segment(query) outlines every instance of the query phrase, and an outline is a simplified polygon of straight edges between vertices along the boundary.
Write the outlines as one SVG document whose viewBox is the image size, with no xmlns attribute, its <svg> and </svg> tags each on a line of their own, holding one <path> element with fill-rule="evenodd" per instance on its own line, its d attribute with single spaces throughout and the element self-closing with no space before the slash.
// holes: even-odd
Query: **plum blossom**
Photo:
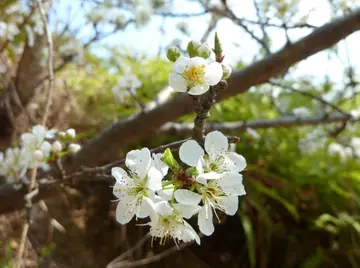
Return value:
<svg viewBox="0 0 360 268">
<path fill-rule="evenodd" d="M 172 238 L 176 243 L 180 241 L 188 242 L 194 240 L 200 245 L 200 239 L 198 235 L 195 231 L 183 218 L 183 213 L 178 209 L 182 209 L 180 207 L 176 208 L 171 207 L 167 201 L 161 201 L 155 204 L 150 201 L 149 205 L 151 221 L 147 224 L 150 226 L 150 234 L 155 238 L 160 238 L 160 244 L 164 244 L 168 238 Z M 198 212 L 200 207 L 196 206 L 192 211 L 186 210 L 186 215 L 188 219 L 193 215 Z"/>
<path fill-rule="evenodd" d="M 5 154 L 1 152 L 0 153 L 0 175 L 6 177 L 7 181 L 10 182 L 16 181 L 18 178 L 23 176 L 27 168 L 29 160 L 29 154 L 23 149 L 25 148 L 14 147 L 16 148 L 8 148 L 5 152 Z"/>
<path fill-rule="evenodd" d="M 197 167 L 200 173 L 207 173 L 212 171 L 220 174 L 229 173 L 237 173 L 242 171 L 246 166 L 246 161 L 244 157 L 237 153 L 228 151 L 229 145 L 227 137 L 218 131 L 214 131 L 207 134 L 204 145 L 206 154 L 200 145 L 194 140 L 189 140 L 182 144 L 179 151 L 179 156 L 182 161 L 188 165 L 193 167 Z"/>
<path fill-rule="evenodd" d="M 156 191 L 162 189 L 162 180 L 166 169 L 159 171 L 156 166 L 155 160 L 151 157 L 149 149 L 144 148 L 140 150 L 132 150 L 127 154 L 125 164 L 129 170 L 129 174 L 123 169 L 119 167 L 114 167 L 111 172 L 116 179 L 116 183 L 114 186 L 113 193 L 119 200 L 116 211 L 116 218 L 119 223 L 124 224 L 128 223 L 132 219 L 134 215 L 139 218 L 147 217 L 149 213 L 146 205 L 150 198 L 154 198 Z"/>
<path fill-rule="evenodd" d="M 210 235 L 214 232 L 213 217 L 213 211 L 217 218 L 216 210 L 222 211 L 229 215 L 234 215 L 238 208 L 238 196 L 245 195 L 246 193 L 242 181 L 242 176 L 237 173 L 229 173 L 220 178 L 214 173 L 207 173 L 207 175 L 213 174 L 213 176 L 206 176 L 207 180 L 203 179 L 196 188 L 198 193 L 196 193 L 186 189 L 179 189 L 175 191 L 174 195 L 177 202 L 184 205 L 188 206 L 187 210 L 191 210 L 193 206 L 196 206 L 202 200 L 203 206 L 199 211 L 198 220 L 198 224 L 201 232 L 206 235 Z"/>
<path fill-rule="evenodd" d="M 208 91 L 209 87 L 218 84 L 223 76 L 223 72 L 222 68 L 220 64 L 216 62 L 208 63 L 204 58 L 198 57 L 188 58 L 181 56 L 176 61 L 173 67 L 173 71 L 169 77 L 169 83 L 172 88 L 179 92 L 187 92 L 192 95 L 200 95 Z"/>
<path fill-rule="evenodd" d="M 136 75 L 127 73 L 127 74 L 121 77 L 120 77 L 118 82 L 112 89 L 113 95 L 117 98 L 119 102 L 123 102 L 125 98 L 126 97 L 130 95 L 135 95 L 136 93 L 136 89 L 140 88 L 142 86 L 142 82 L 140 81 Z"/>
</svg>

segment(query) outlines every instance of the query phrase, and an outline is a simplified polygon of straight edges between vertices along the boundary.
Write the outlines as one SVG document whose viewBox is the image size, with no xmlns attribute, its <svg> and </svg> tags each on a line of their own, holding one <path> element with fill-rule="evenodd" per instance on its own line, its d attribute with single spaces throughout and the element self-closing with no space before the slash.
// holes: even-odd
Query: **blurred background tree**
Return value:
<svg viewBox="0 0 360 268">
<path fill-rule="evenodd" d="M 203 238 L 201 247 L 192 245 L 147 267 L 360 267 L 360 171 L 359 86 L 360 54 L 358 50 L 360 23 L 359 2 L 354 0 L 248 0 L 244 1 L 176 0 L 54 0 L 44 2 L 53 37 L 56 86 L 48 127 L 60 129 L 75 128 L 84 147 L 72 158 L 63 163 L 66 172 L 71 173 L 85 166 L 95 166 L 121 159 L 129 149 L 144 146 L 151 148 L 191 136 L 193 113 L 188 97 L 175 93 L 166 85 L 171 65 L 165 58 L 167 46 L 178 45 L 183 51 L 191 39 L 211 42 L 216 30 L 224 44 L 225 59 L 234 69 L 227 90 L 220 94 L 218 103 L 213 107 L 207 129 L 217 129 L 227 134 L 241 137 L 236 149 L 249 161 L 244 177 L 247 195 L 241 199 L 238 216 L 224 218 L 212 237 Z M 113 218 L 114 210 L 109 183 L 85 174 L 81 178 L 50 186 L 39 184 L 41 202 L 35 207 L 34 222 L 30 229 L 26 267 L 103 267 L 122 252 L 127 250 L 146 234 L 146 228 L 134 230 L 133 225 L 118 226 Z M 3 0 L 0 4 L 0 148 L 4 150 L 13 145 L 19 135 L 40 119 L 43 112 L 47 86 L 47 47 L 43 24 L 35 2 L 28 0 Z M 18 245 L 22 220 L 22 194 L 3 184 L 0 188 L 0 249 L 0 267 L 9 267 Z M 128 260 L 136 260 L 162 252 L 173 246 L 169 242 L 165 247 L 144 245 L 130 255 Z M 139 79 L 137 87 L 127 88 L 124 81 L 135 75 Z"/>
</svg>

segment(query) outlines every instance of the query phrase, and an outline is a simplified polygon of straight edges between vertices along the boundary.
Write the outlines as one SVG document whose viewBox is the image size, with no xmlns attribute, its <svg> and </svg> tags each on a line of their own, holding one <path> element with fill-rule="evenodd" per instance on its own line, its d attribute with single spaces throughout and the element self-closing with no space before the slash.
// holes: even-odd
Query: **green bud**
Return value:
<svg viewBox="0 0 360 268">
<path fill-rule="evenodd" d="M 202 44 L 199 48 L 198 46 L 197 52 L 197 55 L 205 59 L 209 58 L 211 54 L 211 50 L 210 46 L 206 43 Z"/>
<path fill-rule="evenodd" d="M 232 72 L 232 68 L 229 65 L 222 63 L 221 64 L 223 70 L 223 74 L 222 79 L 225 79 L 229 78 Z"/>
<path fill-rule="evenodd" d="M 168 48 L 167 53 L 167 57 L 170 61 L 174 62 L 180 57 L 181 53 L 179 48 L 175 46 L 172 46 Z"/>
<path fill-rule="evenodd" d="M 168 148 L 167 148 L 164 153 L 163 157 L 161 159 L 162 163 L 163 161 L 176 175 L 180 170 L 180 166 L 179 164 L 173 156 L 170 149 Z"/>
<path fill-rule="evenodd" d="M 214 44 L 214 52 L 216 56 L 216 61 L 218 62 L 222 62 L 224 57 L 223 52 L 222 45 L 219 38 L 218 37 L 217 33 L 215 33 Z"/>
<path fill-rule="evenodd" d="M 189 42 L 187 47 L 187 51 L 188 51 L 190 57 L 193 58 L 191 57 L 196 57 L 197 55 L 197 49 L 202 45 L 198 42 L 193 40 Z"/>
</svg>

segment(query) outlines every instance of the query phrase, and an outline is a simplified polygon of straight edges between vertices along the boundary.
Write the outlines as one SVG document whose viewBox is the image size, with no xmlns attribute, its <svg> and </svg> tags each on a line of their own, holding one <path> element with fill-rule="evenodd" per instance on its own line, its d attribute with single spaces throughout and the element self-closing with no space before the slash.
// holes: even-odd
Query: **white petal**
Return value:
<svg viewBox="0 0 360 268">
<path fill-rule="evenodd" d="M 228 169 L 233 172 L 240 172 L 245 169 L 246 165 L 246 161 L 244 157 L 241 155 L 234 152 L 229 152 L 226 157 L 224 164 L 227 165 Z"/>
<path fill-rule="evenodd" d="M 185 242 L 189 242 L 190 241 L 195 240 L 198 245 L 200 245 L 200 238 L 193 228 L 185 221 L 184 222 L 184 228 L 182 236 L 182 240 Z"/>
<path fill-rule="evenodd" d="M 40 148 L 42 152 L 43 152 L 46 157 L 49 156 L 52 149 L 52 145 L 47 141 L 45 141 L 41 144 L 41 148 Z"/>
<path fill-rule="evenodd" d="M 39 140 L 43 140 L 45 137 L 46 131 L 44 127 L 40 125 L 37 125 L 32 128 L 32 132 Z"/>
<path fill-rule="evenodd" d="M 211 156 L 221 154 L 227 151 L 229 146 L 227 137 L 220 132 L 218 131 L 212 131 L 206 135 L 205 142 L 204 146 L 207 153 Z"/>
<path fill-rule="evenodd" d="M 187 219 L 190 219 L 192 216 L 200 211 L 201 207 L 197 205 L 187 205 L 180 203 L 175 203 L 173 206 L 176 210 L 180 212 L 180 216 Z"/>
<path fill-rule="evenodd" d="M 122 189 L 126 189 L 130 188 L 133 184 L 133 180 L 129 177 L 125 170 L 119 167 L 115 167 L 111 169 L 111 174 L 116 180 L 118 184 L 118 188 Z"/>
<path fill-rule="evenodd" d="M 203 83 L 198 85 L 197 85 L 191 88 L 188 92 L 188 94 L 193 95 L 199 95 L 203 94 L 209 90 L 209 84 L 207 83 Z"/>
<path fill-rule="evenodd" d="M 196 205 L 201 201 L 202 195 L 198 194 L 186 189 L 179 189 L 174 192 L 174 196 L 177 201 L 178 202 L 187 205 Z"/>
<path fill-rule="evenodd" d="M 125 224 L 129 222 L 133 217 L 134 216 L 137 209 L 137 208 L 138 207 L 134 206 L 134 202 L 136 202 L 136 200 L 135 198 L 133 202 L 127 203 L 120 201 L 119 202 L 116 209 L 116 220 L 121 224 Z"/>
<path fill-rule="evenodd" d="M 207 236 L 211 235 L 214 231 L 213 219 L 213 215 L 211 207 L 209 205 L 206 209 L 207 205 L 203 206 L 198 215 L 198 225 L 201 232 L 202 233 Z M 206 212 L 207 209 L 207 213 Z"/>
<path fill-rule="evenodd" d="M 146 210 L 148 213 L 150 217 L 152 222 L 156 222 L 158 220 L 158 216 L 156 211 L 155 208 L 155 203 L 150 198 L 146 197 L 144 197 L 142 201 L 142 210 Z"/>
<path fill-rule="evenodd" d="M 224 199 L 220 200 L 218 200 L 218 204 L 220 204 L 224 209 L 226 214 L 231 216 L 235 215 L 235 214 L 238 209 L 238 196 L 228 196 Z"/>
<path fill-rule="evenodd" d="M 210 172 L 208 173 L 204 173 L 199 175 L 196 179 L 198 181 L 215 180 L 220 179 L 221 175 L 215 172 Z"/>
<path fill-rule="evenodd" d="M 188 65 L 195 66 L 200 66 L 205 65 L 206 67 L 207 63 L 206 60 L 204 58 L 200 57 L 192 57 L 194 58 L 190 58 L 188 62 L 190 64 Z"/>
<path fill-rule="evenodd" d="M 116 182 L 113 188 L 113 194 L 119 199 L 123 198 L 124 194 L 124 191 L 120 191 L 122 190 L 122 185 L 117 182 Z"/>
<path fill-rule="evenodd" d="M 140 218 L 145 218 L 149 216 L 151 212 L 149 209 L 148 205 L 149 204 L 144 201 L 143 201 L 140 206 L 136 214 L 137 217 Z"/>
<path fill-rule="evenodd" d="M 176 73 L 180 74 L 184 72 L 187 65 L 189 66 L 190 64 L 190 59 L 182 56 L 180 56 L 175 62 L 173 66 L 173 71 Z"/>
<path fill-rule="evenodd" d="M 242 181 L 242 175 L 238 173 L 228 173 L 223 176 L 223 177 L 216 181 L 218 186 L 220 186 L 227 195 L 237 195 L 241 196 L 246 194 Z"/>
<path fill-rule="evenodd" d="M 164 216 L 168 216 L 172 214 L 173 214 L 173 209 L 170 205 L 169 202 L 165 201 L 160 201 L 153 206 L 155 206 L 155 210 L 159 215 Z"/>
<path fill-rule="evenodd" d="M 151 158 L 149 149 L 147 148 L 143 148 L 140 150 L 133 150 L 131 151 L 127 154 L 125 163 L 127 167 L 137 174 L 141 179 L 145 178 L 150 167 L 151 162 Z"/>
<path fill-rule="evenodd" d="M 154 191 L 161 190 L 162 188 L 162 182 L 163 176 L 160 171 L 153 166 L 151 166 L 148 172 L 148 175 L 147 186 L 150 190 Z"/>
<path fill-rule="evenodd" d="M 162 158 L 164 154 L 162 153 L 156 153 L 158 154 L 153 154 L 153 160 L 154 165 L 162 174 L 164 177 L 167 173 L 169 168 L 161 159 Z"/>
<path fill-rule="evenodd" d="M 168 80 L 170 87 L 171 87 L 175 90 L 179 92 L 187 92 L 187 81 L 180 75 L 176 73 L 171 73 L 169 76 L 169 82 Z"/>
<path fill-rule="evenodd" d="M 204 77 L 204 81 L 208 83 L 211 86 L 215 85 L 219 83 L 223 75 L 223 70 L 221 64 L 217 63 L 218 62 L 213 62 L 206 67 L 206 72 Z"/>
<path fill-rule="evenodd" d="M 167 189 L 164 189 L 157 191 L 158 195 L 164 200 L 168 201 L 171 200 L 174 192 L 174 186 L 167 185 L 166 188 Z"/>
<path fill-rule="evenodd" d="M 184 143 L 181 146 L 179 150 L 179 156 L 181 160 L 181 161 L 190 166 L 196 167 L 201 156 L 204 155 L 204 151 L 200 145 L 194 140 L 189 140 Z"/>
</svg>

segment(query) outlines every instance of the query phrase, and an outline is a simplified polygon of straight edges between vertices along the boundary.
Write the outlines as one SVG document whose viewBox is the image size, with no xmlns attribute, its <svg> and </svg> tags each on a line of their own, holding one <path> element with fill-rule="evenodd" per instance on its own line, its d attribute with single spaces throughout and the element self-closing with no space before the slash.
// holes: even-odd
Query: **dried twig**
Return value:
<svg viewBox="0 0 360 268">
<path fill-rule="evenodd" d="M 51 34 L 47 22 L 46 14 L 41 0 L 37 0 L 38 7 L 45 30 L 46 38 L 47 36 L 48 54 L 48 64 L 49 86 L 48 93 L 45 107 L 45 111 L 43 116 L 42 125 L 46 128 L 46 124 L 52 99 L 54 88 L 54 83 L 53 60 L 53 44 Z M 26 221 L 24 222 L 23 229 L 18 252 L 16 257 L 15 268 L 20 268 L 22 264 L 22 260 L 28 233 L 29 228 L 31 221 L 32 198 L 38 194 L 38 189 L 36 185 L 37 169 L 37 165 L 31 170 L 30 185 L 29 183 L 28 193 L 25 197 L 27 210 L 26 211 Z"/>
</svg>

